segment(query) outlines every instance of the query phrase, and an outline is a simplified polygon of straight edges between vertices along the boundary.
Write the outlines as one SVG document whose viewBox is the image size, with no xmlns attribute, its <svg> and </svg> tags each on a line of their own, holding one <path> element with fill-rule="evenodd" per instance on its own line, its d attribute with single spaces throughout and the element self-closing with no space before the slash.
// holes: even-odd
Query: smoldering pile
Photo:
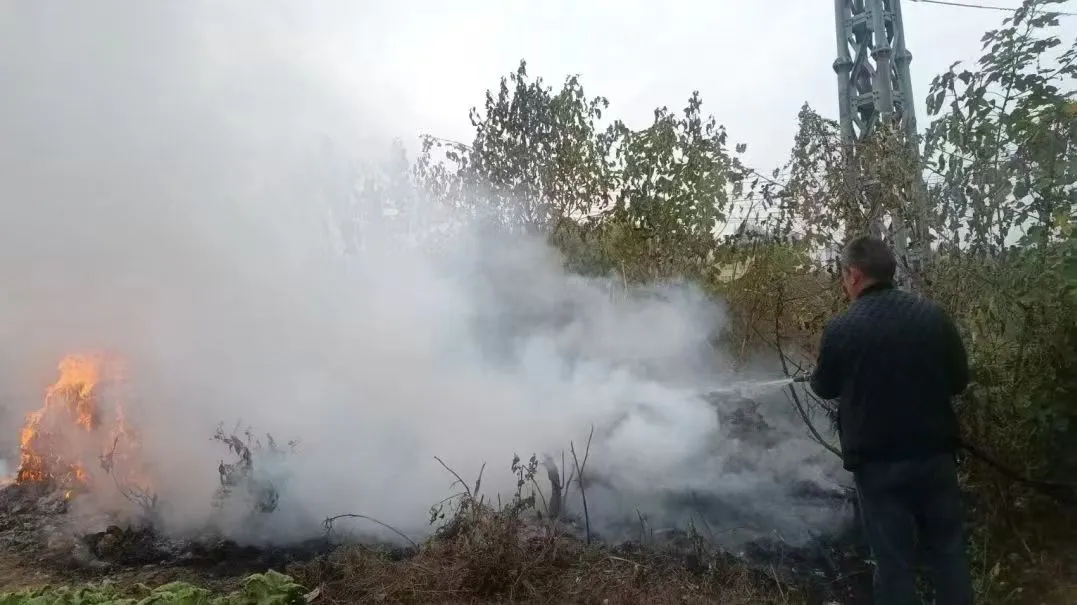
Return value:
<svg viewBox="0 0 1077 605">
<path fill-rule="evenodd" d="M 555 464 L 546 463 L 552 493 L 562 497 L 558 509 L 562 528 L 582 540 L 589 539 L 608 544 L 618 553 L 664 553 L 682 561 L 689 569 L 706 565 L 706 558 L 717 556 L 754 569 L 768 577 L 806 588 L 812 602 L 860 603 L 870 591 L 871 568 L 854 519 L 855 493 L 851 486 L 832 476 L 753 485 L 741 491 L 723 488 L 720 477 L 712 488 L 668 490 L 646 494 L 618 488 L 615 479 L 590 473 L 583 482 L 591 511 L 602 510 L 600 522 L 587 522 L 578 493 L 572 495 L 573 470 L 566 481 Z M 724 473 L 758 475 L 764 463 L 755 454 L 778 445 L 789 436 L 787 428 L 775 426 L 775 414 L 766 413 L 770 407 L 786 403 L 780 393 L 748 397 L 731 389 L 702 395 L 713 406 L 722 427 L 721 436 L 733 445 L 721 452 Z M 839 469 L 824 450 L 819 456 L 826 467 Z"/>
<path fill-rule="evenodd" d="M 297 557 L 309 557 L 325 550 L 324 539 L 261 548 L 243 547 L 220 530 L 222 519 L 237 518 L 251 531 L 278 507 L 279 492 L 274 478 L 262 468 L 293 452 L 295 443 L 279 446 L 270 434 L 257 439 L 249 429 L 225 431 L 222 424 L 212 438 L 229 453 L 218 465 L 219 485 L 210 504 L 214 514 L 200 531 L 163 532 L 161 503 L 146 464 L 139 431 L 128 422 L 119 392 L 125 368 L 117 359 L 100 355 L 69 355 L 59 363 L 60 378 L 46 390 L 44 405 L 28 415 L 20 433 L 17 471 L 0 493 L 0 549 L 25 554 L 27 560 L 51 562 L 60 568 L 94 570 L 145 565 L 184 565 L 210 567 L 220 564 L 252 569 L 272 567 Z"/>
<path fill-rule="evenodd" d="M 757 539 L 774 538 L 792 545 L 805 544 L 820 534 L 839 535 L 852 520 L 851 488 L 839 460 L 810 440 L 807 431 L 788 416 L 789 404 L 780 388 L 748 396 L 734 390 L 713 391 L 694 396 L 711 407 L 715 423 L 691 436 L 700 442 L 681 449 L 671 464 L 654 465 L 662 471 L 646 473 L 629 464 L 606 461 L 611 452 L 625 452 L 616 433 L 622 429 L 622 418 L 596 430 L 592 466 L 584 478 L 590 504 L 593 529 L 617 540 L 641 540 L 641 536 L 691 526 L 713 535 L 713 540 L 731 551 Z M 668 426 L 663 409 L 640 409 L 633 420 L 651 432 L 668 432 L 676 436 L 683 426 Z M 570 492 L 573 485 L 573 469 L 548 458 L 545 462 L 555 492 Z M 579 494 L 563 498 L 576 500 L 560 508 L 580 508 Z M 648 451 L 637 453 L 635 459 L 649 464 Z M 690 419 L 699 422 L 699 414 Z"/>
<path fill-rule="evenodd" d="M 20 471 L 14 482 L 0 491 L 0 548 L 25 555 L 26 559 L 96 575 L 148 566 L 196 568 L 207 574 L 240 574 L 306 560 L 328 552 L 343 543 L 376 543 L 402 557 L 412 552 L 366 535 L 345 535 L 312 527 L 305 538 L 269 544 L 265 540 L 279 516 L 280 483 L 264 469 L 285 467 L 295 444 L 279 445 L 270 435 L 259 441 L 248 431 L 219 429 L 213 439 L 227 448 L 231 460 L 217 466 L 220 482 L 213 509 L 240 515 L 245 540 L 237 539 L 236 523 L 228 523 L 231 534 L 210 522 L 203 531 L 175 533 L 160 523 L 159 504 L 151 483 L 139 470 L 138 432 L 124 423 L 122 413 L 107 414 L 99 393 L 100 369 L 83 358 L 62 366 L 63 375 L 46 400 L 44 410 L 32 415 L 23 434 Z M 538 532 L 554 528 L 568 539 L 600 543 L 623 552 L 644 551 L 675 556 L 690 568 L 701 563 L 701 546 L 712 556 L 731 558 L 796 584 L 816 586 L 833 594 L 847 578 L 863 576 L 864 565 L 850 538 L 851 508 L 847 489 L 824 473 L 790 471 L 833 467 L 811 458 L 777 464 L 764 453 L 790 447 L 792 430 L 778 425 L 783 416 L 766 407 L 783 403 L 766 397 L 746 397 L 727 391 L 693 396 L 710 403 L 719 429 L 711 450 L 699 452 L 685 476 L 710 478 L 694 485 L 675 481 L 660 488 L 633 483 L 620 466 L 601 463 L 575 475 L 544 460 L 549 483 L 544 507 L 535 506 L 526 520 Z M 94 485 L 117 488 L 137 510 L 123 514 L 98 507 L 81 507 L 81 498 L 93 496 Z M 521 475 L 533 479 L 543 463 L 536 458 L 518 465 Z M 617 421 L 602 430 L 616 433 Z M 71 448 L 81 440 L 88 449 Z M 110 448 L 103 454 L 94 454 L 99 447 Z"/>
<path fill-rule="evenodd" d="M 232 576 L 282 567 L 294 561 L 307 561 L 331 549 L 326 539 L 312 539 L 293 544 L 257 547 L 239 544 L 219 533 L 210 531 L 185 537 L 169 536 L 145 519 L 133 521 L 104 515 L 89 516 L 81 514 L 73 504 L 71 495 L 47 482 L 15 482 L 0 490 L 0 549 L 22 555 L 27 560 L 65 570 L 74 575 L 95 576 L 125 569 L 159 566 L 194 567 L 209 575 Z M 82 527 L 93 527 L 88 533 Z"/>
<path fill-rule="evenodd" d="M 199 531 L 177 533 L 164 530 L 159 524 L 156 496 L 134 499 L 131 488 L 120 489 L 136 505 L 122 510 L 111 510 L 83 505 L 82 498 L 93 498 L 89 484 L 71 485 L 56 477 L 51 476 L 28 480 L 16 480 L 0 488 L 0 550 L 21 555 L 27 560 L 79 575 L 95 576 L 121 570 L 155 567 L 191 567 L 207 574 L 228 577 L 273 568 L 279 569 L 291 562 L 308 560 L 332 550 L 327 537 L 300 540 L 284 544 L 270 543 L 255 545 L 237 542 L 211 523 Z M 274 486 L 253 473 L 252 447 L 234 435 L 224 436 L 218 435 L 233 448 L 237 460 L 219 465 L 221 486 L 215 497 L 214 506 L 223 511 L 233 498 L 247 510 L 252 523 L 265 522 L 276 508 L 277 494 Z"/>
</svg>

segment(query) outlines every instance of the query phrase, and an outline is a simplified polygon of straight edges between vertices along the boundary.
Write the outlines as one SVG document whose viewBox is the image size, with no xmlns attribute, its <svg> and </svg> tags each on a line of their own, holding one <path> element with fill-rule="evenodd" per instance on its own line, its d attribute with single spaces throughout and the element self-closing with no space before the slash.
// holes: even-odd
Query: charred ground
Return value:
<svg viewBox="0 0 1077 605">
<path fill-rule="evenodd" d="M 663 497 L 663 507 L 689 520 L 679 526 L 658 526 L 643 517 L 594 527 L 583 501 L 588 488 L 596 490 L 595 497 L 619 497 L 615 491 L 599 495 L 602 479 L 585 474 L 587 447 L 563 482 L 556 469 L 547 468 L 550 498 L 540 503 L 531 489 L 542 466 L 536 458 L 512 463 L 521 487 L 511 501 L 494 507 L 478 496 L 478 484 L 434 513 L 432 521 L 441 525 L 427 541 L 401 547 L 347 532 L 342 520 L 325 522 L 324 534 L 305 541 L 268 545 L 241 544 L 212 529 L 178 538 L 158 530 L 153 491 L 116 481 L 135 512 L 123 516 L 96 511 L 91 519 L 77 505 L 87 487 L 71 486 L 72 473 L 25 476 L 0 490 L 0 579 L 5 591 L 33 585 L 109 580 L 125 584 L 154 584 L 182 580 L 220 591 L 232 590 L 244 575 L 273 569 L 287 573 L 325 599 L 338 602 L 535 602 L 590 603 L 594 602 L 867 603 L 870 570 L 848 529 L 792 545 L 775 535 L 742 540 L 732 549 L 722 533 L 740 523 L 751 522 L 752 503 L 711 494 L 669 493 Z M 244 503 L 251 517 L 270 524 L 279 500 L 275 487 L 256 473 L 260 458 L 284 453 L 269 437 L 264 444 L 247 432 L 219 430 L 214 437 L 232 456 L 218 468 L 221 485 L 214 505 L 225 506 L 234 498 Z M 777 437 L 758 408 L 740 400 L 721 418 L 738 437 L 771 440 Z M 808 484 L 792 485 L 790 498 L 806 507 L 847 509 L 849 493 Z M 112 459 L 106 452 L 99 461 L 108 476 Z M 96 469 L 63 463 L 89 477 Z"/>
<path fill-rule="evenodd" d="M 160 534 L 150 525 L 114 525 L 84 535 L 71 532 L 65 495 L 43 484 L 13 484 L 0 491 L 0 578 L 5 590 L 43 584 L 79 583 L 107 579 L 121 583 L 160 583 L 181 580 L 224 591 L 232 589 L 244 575 L 271 569 L 287 572 L 305 586 L 321 588 L 320 595 L 344 602 L 603 602 L 703 602 L 718 599 L 730 603 L 789 602 L 862 603 L 868 567 L 855 553 L 848 535 L 793 549 L 776 541 L 757 541 L 738 554 L 724 552 L 696 531 L 669 532 L 653 543 L 626 542 L 614 545 L 586 535 L 571 519 L 561 522 L 542 521 L 524 509 L 509 507 L 498 509 L 463 499 L 447 524 L 417 548 L 365 543 L 335 530 L 318 539 L 287 545 L 249 547 L 210 533 L 181 540 Z"/>
</svg>

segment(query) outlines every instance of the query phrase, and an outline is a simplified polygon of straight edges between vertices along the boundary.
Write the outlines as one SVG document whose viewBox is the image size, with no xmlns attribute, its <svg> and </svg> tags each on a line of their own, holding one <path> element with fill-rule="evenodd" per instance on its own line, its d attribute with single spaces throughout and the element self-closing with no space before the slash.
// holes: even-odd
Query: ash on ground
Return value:
<svg viewBox="0 0 1077 605">
<path fill-rule="evenodd" d="M 323 538 L 281 546 L 248 547 L 212 534 L 183 539 L 167 538 L 149 526 L 123 525 L 102 517 L 96 520 L 101 529 L 80 535 L 72 528 L 87 527 L 88 520 L 69 510 L 70 499 L 62 492 L 43 483 L 13 484 L 0 489 L 0 549 L 30 561 L 64 570 L 67 577 L 95 579 L 127 571 L 155 568 L 187 568 L 208 579 L 232 578 L 269 569 L 283 570 L 289 563 L 310 561 L 333 550 L 342 540 Z M 803 588 L 815 603 L 869 604 L 870 567 L 858 553 L 850 534 L 818 539 L 793 547 L 776 538 L 747 542 L 739 552 L 722 552 L 712 548 L 713 542 L 703 530 L 651 530 L 643 539 L 625 541 L 591 534 L 592 541 L 607 542 L 616 553 L 627 556 L 662 553 L 680 560 L 687 569 L 704 571 L 717 557 L 756 569 L 762 577 Z M 558 523 L 564 532 L 581 540 L 587 538 L 584 520 L 570 515 Z"/>
<path fill-rule="evenodd" d="M 851 518 L 836 531 L 789 543 L 779 535 L 765 536 L 758 535 L 731 543 L 706 521 L 708 516 L 728 519 L 730 512 L 737 509 L 723 502 L 690 494 L 678 494 L 670 498 L 683 500 L 684 505 L 700 515 L 685 529 L 677 527 L 651 527 L 648 520 L 641 516 L 635 520 L 635 528 L 630 520 L 608 537 L 591 531 L 591 539 L 610 544 L 614 552 L 627 556 L 660 553 L 680 561 L 688 570 L 702 572 L 717 560 L 751 569 L 766 581 L 799 587 L 810 603 L 855 605 L 871 603 L 872 568 L 858 531 Z M 845 491 L 824 492 L 807 485 L 800 494 L 812 507 L 828 501 L 835 507 L 850 507 L 853 494 Z M 586 538 L 586 520 L 576 515 L 564 520 L 563 529 L 582 540 Z M 623 539 L 634 528 L 636 538 Z"/>
<path fill-rule="evenodd" d="M 591 516 L 591 536 L 627 553 L 658 552 L 673 555 L 691 569 L 705 566 L 717 556 L 753 569 L 772 581 L 802 587 L 812 603 L 870 604 L 872 570 L 854 515 L 855 494 L 839 461 L 823 448 L 808 442 L 805 427 L 784 423 L 780 407 L 788 405 L 783 393 L 749 399 L 732 392 L 715 392 L 703 396 L 715 409 L 720 429 L 711 451 L 702 452 L 693 474 L 712 476 L 714 481 L 697 489 L 661 490 L 624 488 L 613 478 L 590 473 L 585 481 Z M 563 520 L 581 540 L 585 535 L 578 490 L 558 509 L 568 511 Z M 801 466 L 773 464 L 771 457 L 794 451 L 812 451 L 811 458 L 799 458 Z M 553 483 L 561 483 L 558 470 L 547 465 Z"/>
<path fill-rule="evenodd" d="M 43 482 L 11 484 L 0 490 L 0 550 L 21 555 L 26 559 L 68 570 L 76 575 L 97 576 L 118 570 L 158 566 L 195 568 L 209 576 L 229 577 L 272 568 L 280 569 L 292 562 L 309 560 L 332 549 L 328 539 L 319 539 L 280 546 L 253 547 L 244 545 L 212 533 L 181 539 L 164 536 L 148 524 L 132 524 L 106 515 L 82 516 L 72 511 L 70 495 Z M 77 528 L 95 528 L 88 533 Z"/>
<path fill-rule="evenodd" d="M 655 494 L 619 489 L 616 482 L 591 475 L 586 480 L 592 521 L 601 507 L 605 523 L 588 527 L 579 504 L 565 497 L 557 523 L 565 535 L 604 543 L 625 556 L 659 553 L 677 558 L 688 569 L 704 570 L 718 558 L 752 568 L 769 581 L 799 586 L 817 603 L 869 604 L 871 569 L 856 541 L 852 525 L 851 493 L 840 485 L 778 478 L 769 486 L 750 485 L 741 492 L 681 490 Z M 0 489 L 0 551 L 43 565 L 50 565 L 70 576 L 99 578 L 141 569 L 190 569 L 203 578 L 229 578 L 270 569 L 283 570 L 289 563 L 309 561 L 328 553 L 343 541 L 354 542 L 362 539 L 335 535 L 278 546 L 246 546 L 212 533 L 180 539 L 163 535 L 151 526 L 104 515 L 89 518 L 80 512 L 66 493 L 43 482 L 14 483 Z M 781 446 L 789 431 L 774 429 L 772 414 L 762 412 L 756 403 L 724 396 L 714 401 L 727 441 L 717 445 L 726 464 L 720 471 L 727 476 L 759 474 L 757 458 L 739 456 L 736 441 L 752 442 L 748 454 Z M 790 535 L 795 527 L 829 527 L 824 535 Z M 648 505 L 662 513 L 645 514 Z M 261 511 L 271 517 L 273 508 Z"/>
</svg>

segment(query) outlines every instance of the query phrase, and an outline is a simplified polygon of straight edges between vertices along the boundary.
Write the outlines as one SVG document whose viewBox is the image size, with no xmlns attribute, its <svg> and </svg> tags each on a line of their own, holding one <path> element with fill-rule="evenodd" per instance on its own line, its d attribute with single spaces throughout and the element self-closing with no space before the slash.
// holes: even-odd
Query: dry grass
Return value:
<svg viewBox="0 0 1077 605">
<path fill-rule="evenodd" d="M 330 603 L 522 603 L 597 604 L 646 603 L 658 605 L 669 603 L 777 604 L 798 603 L 793 590 L 778 585 L 776 581 L 716 556 L 672 557 L 648 553 L 615 552 L 551 530 L 524 523 L 518 515 L 483 507 L 472 507 L 449 524 L 449 530 L 423 544 L 412 556 L 400 557 L 383 550 L 357 546 L 343 548 L 328 556 L 287 570 L 304 586 L 321 588 L 321 598 Z"/>
<path fill-rule="evenodd" d="M 988 587 L 995 600 L 1024 604 L 1047 605 L 1069 605 L 1077 602 L 1077 525 L 1077 519 L 1072 508 L 1039 497 L 1018 510 L 1009 510 L 999 519 L 989 519 L 988 523 L 996 525 L 991 532 L 998 545 L 979 555 L 988 561 L 979 575 L 992 576 L 991 569 L 997 565 L 999 572 Z"/>
<path fill-rule="evenodd" d="M 588 545 L 584 539 L 554 530 L 555 524 L 526 521 L 518 508 L 506 507 L 499 510 L 467 501 L 446 528 L 407 555 L 373 547 L 349 546 L 312 562 L 294 565 L 286 571 L 311 590 L 317 588 L 326 603 L 369 603 L 434 604 L 463 603 L 651 604 L 720 603 L 724 605 L 820 605 L 826 602 L 816 587 L 792 586 L 779 581 L 772 570 L 752 570 L 736 559 L 718 554 L 699 541 L 672 554 L 635 548 Z M 1059 605 L 1077 602 L 1077 553 L 1068 548 L 1077 529 L 1038 511 L 1039 530 L 1054 537 L 1025 535 L 1036 546 L 1022 545 L 1020 540 L 994 546 L 987 569 L 977 569 L 983 602 L 1037 605 Z M 1036 526 L 1028 518 L 1013 519 L 1027 531 Z M 871 602 L 861 592 L 855 601 L 839 600 L 845 605 Z M 996 562 L 1001 563 L 1001 574 L 988 569 Z"/>
</svg>

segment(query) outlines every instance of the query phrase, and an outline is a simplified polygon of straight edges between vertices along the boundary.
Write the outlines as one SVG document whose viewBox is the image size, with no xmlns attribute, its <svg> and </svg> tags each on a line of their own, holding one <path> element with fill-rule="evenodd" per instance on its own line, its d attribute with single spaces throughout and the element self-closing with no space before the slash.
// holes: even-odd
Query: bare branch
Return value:
<svg viewBox="0 0 1077 605">
<path fill-rule="evenodd" d="M 573 459 L 576 472 L 576 481 L 580 489 L 582 502 L 584 511 L 585 527 L 585 536 L 587 545 L 591 543 L 591 533 L 588 506 L 584 481 L 584 471 L 588 458 L 594 432 L 594 426 L 592 425 L 586 445 L 582 463 L 578 457 L 573 443 L 570 443 L 570 451 Z"/>
<path fill-rule="evenodd" d="M 332 532 L 334 522 L 341 519 L 350 518 L 360 519 L 372 522 L 393 532 L 407 541 L 417 549 L 420 545 L 404 533 L 396 528 L 372 517 L 360 514 L 341 514 L 326 518 L 323 524 L 327 534 Z"/>
</svg>

